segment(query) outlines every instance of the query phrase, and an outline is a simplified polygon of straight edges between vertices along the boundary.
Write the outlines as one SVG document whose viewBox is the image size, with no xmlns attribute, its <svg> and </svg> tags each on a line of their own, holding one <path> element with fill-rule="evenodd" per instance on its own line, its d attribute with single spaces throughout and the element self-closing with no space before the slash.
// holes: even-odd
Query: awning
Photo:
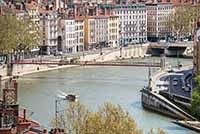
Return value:
<svg viewBox="0 0 200 134">
<path fill-rule="evenodd" d="M 36 52 L 40 50 L 39 48 L 34 48 L 36 49 L 32 49 L 31 52 Z"/>
</svg>

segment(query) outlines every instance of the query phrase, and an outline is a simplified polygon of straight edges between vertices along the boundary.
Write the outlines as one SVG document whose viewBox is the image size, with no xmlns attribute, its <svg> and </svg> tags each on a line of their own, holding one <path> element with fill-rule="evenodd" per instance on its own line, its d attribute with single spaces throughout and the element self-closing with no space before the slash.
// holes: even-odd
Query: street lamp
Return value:
<svg viewBox="0 0 200 134">
<path fill-rule="evenodd" d="M 100 41 L 99 46 L 100 44 L 100 55 L 103 55 L 102 45 Z"/>
<path fill-rule="evenodd" d="M 55 100 L 55 114 L 56 126 L 57 129 L 58 125 L 57 127 L 58 124 L 58 113 L 61 111 L 58 111 L 58 103 L 62 101 L 77 102 L 78 100 L 78 96 L 74 94 L 68 94 L 62 93 L 62 95 L 60 95 L 59 94 L 58 99 Z"/>
</svg>

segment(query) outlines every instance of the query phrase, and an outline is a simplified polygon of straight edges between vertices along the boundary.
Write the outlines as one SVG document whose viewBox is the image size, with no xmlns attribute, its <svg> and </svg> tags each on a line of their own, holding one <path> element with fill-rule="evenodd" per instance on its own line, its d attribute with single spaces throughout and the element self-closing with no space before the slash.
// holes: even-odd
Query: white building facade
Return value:
<svg viewBox="0 0 200 134">
<path fill-rule="evenodd" d="M 63 19 L 61 20 L 62 34 L 62 45 L 63 43 L 62 48 L 63 46 L 62 50 L 67 53 L 75 53 L 83 51 L 84 45 L 84 21 L 80 19 Z"/>
<path fill-rule="evenodd" d="M 63 19 L 62 21 L 61 19 L 62 31 L 62 38 L 63 44 L 62 42 L 63 46 L 63 51 L 67 53 L 74 53 L 75 51 L 75 20 L 73 19 Z"/>
<path fill-rule="evenodd" d="M 114 5 L 113 8 L 113 14 L 117 16 L 119 16 L 120 34 L 120 45 L 130 45 L 139 43 L 143 43 L 147 41 L 147 13 L 146 6 L 142 4 L 141 5 L 137 4 L 133 4 L 131 5 Z"/>
<path fill-rule="evenodd" d="M 95 19 L 95 28 L 96 26 L 95 30 L 96 28 L 95 32 L 96 44 L 97 42 L 96 46 L 99 48 L 100 48 L 104 47 L 108 45 L 108 17 L 106 16 L 96 16 Z"/>
<path fill-rule="evenodd" d="M 76 18 L 75 21 L 75 38 L 76 48 L 76 52 L 80 52 L 84 50 L 84 20 L 82 19 Z"/>
</svg>

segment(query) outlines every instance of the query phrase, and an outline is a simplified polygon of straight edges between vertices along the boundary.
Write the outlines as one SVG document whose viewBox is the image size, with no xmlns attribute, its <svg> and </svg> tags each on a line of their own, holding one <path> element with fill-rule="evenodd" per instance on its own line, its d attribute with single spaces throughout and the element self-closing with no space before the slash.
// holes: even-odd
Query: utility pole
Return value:
<svg viewBox="0 0 200 134">
<path fill-rule="evenodd" d="M 67 94 L 63 96 L 61 96 L 61 98 L 55 100 L 55 121 L 56 125 L 55 123 L 56 127 L 57 129 L 58 127 L 58 113 L 62 111 L 59 111 L 58 108 L 58 103 L 62 101 L 74 102 L 78 101 L 78 96 L 73 94 Z"/>
<path fill-rule="evenodd" d="M 163 70 L 166 68 L 166 57 L 164 53 L 161 57 L 160 62 L 162 71 Z"/>
<path fill-rule="evenodd" d="M 194 41 L 194 47 L 193 45 L 194 49 L 193 58 L 194 64 L 193 62 L 194 66 L 194 71 L 195 75 L 199 75 L 200 73 L 200 58 L 199 60 L 200 56 L 200 17 L 199 17 L 196 24 L 195 28 Z"/>
<path fill-rule="evenodd" d="M 58 127 L 58 116 L 57 118 L 58 109 L 57 104 L 58 106 L 57 102 L 58 104 L 58 100 L 55 100 L 55 117 L 56 125 L 55 123 L 57 129 Z"/>
<path fill-rule="evenodd" d="M 171 99 L 171 83 L 172 85 L 171 80 L 171 75 L 169 75 L 169 95 Z"/>
<path fill-rule="evenodd" d="M 12 76 L 13 68 L 13 62 L 12 64 L 13 60 L 12 57 L 13 59 L 13 55 L 12 54 L 8 54 L 7 57 L 7 74 L 8 76 Z"/>
<path fill-rule="evenodd" d="M 179 55 L 179 51 L 177 49 L 177 65 L 178 69 L 180 69 L 180 65 L 182 64 L 180 64 Z"/>
<path fill-rule="evenodd" d="M 1 94 L 2 84 L 2 76 L 0 74 L 0 92 Z"/>
<path fill-rule="evenodd" d="M 149 81 L 148 86 L 150 89 L 151 85 L 151 67 L 149 67 L 148 70 L 148 79 Z"/>
<path fill-rule="evenodd" d="M 122 57 L 122 46 L 120 46 L 120 57 Z"/>
</svg>

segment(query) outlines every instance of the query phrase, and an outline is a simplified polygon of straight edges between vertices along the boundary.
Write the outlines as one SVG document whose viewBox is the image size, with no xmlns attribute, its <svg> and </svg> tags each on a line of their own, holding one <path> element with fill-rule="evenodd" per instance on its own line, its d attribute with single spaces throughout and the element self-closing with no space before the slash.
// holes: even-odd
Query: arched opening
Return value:
<svg viewBox="0 0 200 134">
<path fill-rule="evenodd" d="M 57 50 L 60 51 L 62 51 L 62 37 L 60 36 L 59 35 L 57 39 L 58 43 Z"/>
<path fill-rule="evenodd" d="M 76 52 L 79 52 L 80 50 L 79 46 L 76 46 Z"/>
</svg>

